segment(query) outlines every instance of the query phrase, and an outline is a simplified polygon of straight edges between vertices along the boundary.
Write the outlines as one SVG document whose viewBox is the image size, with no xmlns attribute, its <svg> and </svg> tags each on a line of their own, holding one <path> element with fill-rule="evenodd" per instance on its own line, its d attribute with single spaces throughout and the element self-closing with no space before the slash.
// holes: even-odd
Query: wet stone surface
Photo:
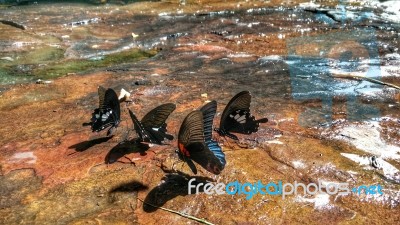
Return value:
<svg viewBox="0 0 400 225">
<path fill-rule="evenodd" d="M 143 204 L 138 198 L 150 203 L 201 218 L 216 224 L 285 224 L 289 223 L 330 224 L 393 224 L 400 220 L 400 183 L 399 90 L 376 82 L 385 82 L 400 86 L 399 53 L 399 15 L 384 2 L 349 1 L 269 1 L 224 2 L 214 1 L 140 2 L 125 4 L 40 3 L 0 8 L 0 116 L 3 122 L 0 131 L 0 224 L 194 224 L 198 222 Z M 243 90 L 249 90 L 252 95 L 251 112 L 257 118 L 269 118 L 268 122 L 260 125 L 259 131 L 250 135 L 240 135 L 237 143 L 214 135 L 223 149 L 227 163 L 220 176 L 213 175 L 198 166 L 199 173 L 194 175 L 187 165 L 181 163 L 176 155 L 178 130 L 186 115 L 211 100 L 217 100 L 219 109 L 213 125 L 218 127 L 223 109 L 234 95 Z M 351 192 L 346 195 L 320 193 L 313 195 L 301 193 L 284 197 L 257 194 L 247 201 L 246 195 L 188 194 L 188 182 L 192 177 L 201 182 L 268 182 L 335 183 L 348 183 L 350 187 L 381 185 L 383 194 L 368 195 Z M 176 109 L 167 120 L 169 132 L 176 138 L 162 146 L 149 146 L 132 142 L 136 135 L 127 109 L 131 109 L 139 119 L 156 106 L 170 102 L 176 104 Z M 98 85 L 112 88 L 118 93 L 123 88 L 132 95 L 121 105 L 121 123 L 112 138 L 106 138 L 106 132 L 93 133 L 81 124 L 90 120 L 92 111 L 98 106 Z M 334 75 L 364 76 L 375 80 L 340 78 Z"/>
</svg>

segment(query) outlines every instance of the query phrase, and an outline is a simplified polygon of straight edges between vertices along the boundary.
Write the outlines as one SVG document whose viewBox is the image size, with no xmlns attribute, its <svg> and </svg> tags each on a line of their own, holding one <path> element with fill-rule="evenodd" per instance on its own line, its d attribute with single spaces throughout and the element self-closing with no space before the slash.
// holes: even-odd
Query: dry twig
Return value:
<svg viewBox="0 0 400 225">
<path fill-rule="evenodd" d="M 390 83 L 384 82 L 371 78 L 363 76 L 358 75 L 344 74 L 332 74 L 333 77 L 336 78 L 354 79 L 359 80 L 366 80 L 375 83 L 388 86 L 396 89 L 400 90 L 400 87 Z"/>
<path fill-rule="evenodd" d="M 187 214 L 162 207 L 159 207 L 152 204 L 148 203 L 143 200 L 139 198 L 137 198 L 137 199 L 145 204 L 149 205 L 156 208 L 162 209 L 162 210 L 176 214 L 186 218 L 191 219 L 198 222 L 209 225 L 214 225 L 214 224 L 207 221 L 203 219 L 198 218 Z"/>
</svg>

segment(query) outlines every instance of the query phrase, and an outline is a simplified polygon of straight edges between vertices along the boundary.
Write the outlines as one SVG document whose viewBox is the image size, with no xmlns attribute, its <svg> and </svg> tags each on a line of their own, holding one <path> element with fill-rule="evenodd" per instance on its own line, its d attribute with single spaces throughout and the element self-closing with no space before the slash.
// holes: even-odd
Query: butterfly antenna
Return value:
<svg viewBox="0 0 400 225">
<path fill-rule="evenodd" d="M 157 155 L 157 153 L 153 150 L 147 150 L 153 152 L 154 153 L 153 160 Z"/>
<path fill-rule="evenodd" d="M 221 140 L 221 137 L 222 136 L 218 135 L 217 140 L 218 144 Z"/>
<path fill-rule="evenodd" d="M 77 151 L 70 153 L 66 156 L 74 155 L 75 154 L 79 152 Z"/>
<path fill-rule="evenodd" d="M 135 167 L 136 166 L 135 162 L 132 161 L 129 157 L 125 156 L 123 157 L 127 159 L 131 162 L 131 165 L 132 163 Z"/>
<path fill-rule="evenodd" d="M 182 170 L 185 163 L 183 162 L 182 161 L 180 170 Z"/>
<path fill-rule="evenodd" d="M 233 149 L 228 140 L 226 136 L 221 136 L 224 138 L 225 142 L 226 144 L 227 142 L 227 146 L 231 149 Z"/>
<path fill-rule="evenodd" d="M 176 172 L 176 171 L 172 169 L 170 171 L 164 164 L 164 163 L 159 160 L 156 160 L 160 162 L 160 165 L 155 165 L 158 167 L 165 173 L 172 173 Z"/>
<path fill-rule="evenodd" d="M 245 145 L 240 145 L 242 144 L 238 141 L 235 143 L 237 143 L 237 147 L 238 145 L 239 147 L 244 149 L 249 147 Z"/>
<path fill-rule="evenodd" d="M 95 167 L 101 165 L 106 164 L 108 168 L 108 164 L 103 162 L 104 163 L 99 163 L 94 165 L 93 167 Z"/>
<path fill-rule="evenodd" d="M 160 167 L 162 170 L 164 170 L 162 169 L 166 167 L 164 166 L 162 160 L 158 158 L 153 159 L 161 164 L 159 165 L 156 164 L 156 166 Z"/>
</svg>

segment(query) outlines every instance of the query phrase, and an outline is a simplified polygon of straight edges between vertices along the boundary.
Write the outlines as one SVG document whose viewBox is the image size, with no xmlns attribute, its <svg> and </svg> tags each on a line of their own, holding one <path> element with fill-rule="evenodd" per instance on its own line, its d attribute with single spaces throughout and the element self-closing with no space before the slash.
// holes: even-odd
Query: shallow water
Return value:
<svg viewBox="0 0 400 225">
<path fill-rule="evenodd" d="M 395 6 L 387 8 L 388 2 L 370 1 L 330 1 L 317 5 L 308 1 L 270 1 L 225 2 L 212 1 L 148 2 L 95 4 L 67 3 L 39 3 L 1 8 L 0 39 L 0 117 L 4 118 L 0 131 L 0 222 L 6 224 L 80 224 L 84 223 L 159 224 L 196 224 L 192 220 L 144 205 L 137 197 L 155 205 L 179 211 L 218 224 L 237 224 L 336 223 L 346 224 L 365 223 L 393 223 L 399 220 L 400 184 L 399 90 L 376 82 L 384 82 L 399 85 L 399 18 Z M 343 196 L 320 193 L 313 195 L 299 194 L 285 197 L 259 194 L 246 201 L 246 195 L 225 195 L 187 194 L 188 180 L 194 176 L 186 164 L 181 166 L 175 153 L 176 141 L 160 146 L 143 146 L 121 141 L 135 137 L 127 108 L 131 109 L 140 118 L 157 105 L 170 101 L 178 106 L 168 119 L 168 131 L 177 138 L 180 125 L 186 115 L 209 100 L 218 100 L 218 112 L 214 125 L 218 125 L 221 114 L 229 99 L 242 90 L 249 90 L 252 95 L 251 111 L 258 118 L 267 117 L 269 122 L 261 125 L 258 133 L 240 136 L 240 143 L 218 138 L 226 155 L 227 165 L 218 177 L 201 169 L 196 178 L 201 181 L 230 182 L 273 182 L 332 183 L 347 182 L 351 188 L 363 185 L 382 185 L 384 194 L 367 195 L 352 192 Z M 98 104 L 97 85 L 114 88 L 118 94 L 122 87 L 130 93 L 129 101 L 121 104 L 122 121 L 113 138 L 105 138 L 105 133 L 93 133 L 81 124 L 89 121 L 93 110 Z M 376 81 L 338 78 L 334 75 L 356 75 L 371 78 Z M 376 164 L 372 164 L 372 155 L 377 157 Z M 182 172 L 170 171 L 173 166 Z M 168 171 L 160 169 L 163 164 Z"/>
</svg>

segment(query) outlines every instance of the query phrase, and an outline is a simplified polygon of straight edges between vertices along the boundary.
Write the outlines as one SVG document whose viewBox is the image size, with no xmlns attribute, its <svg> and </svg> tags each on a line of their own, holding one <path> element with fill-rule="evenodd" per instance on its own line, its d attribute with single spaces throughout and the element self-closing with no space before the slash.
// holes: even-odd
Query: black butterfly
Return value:
<svg viewBox="0 0 400 225">
<path fill-rule="evenodd" d="M 91 123 L 85 123 L 82 125 L 90 125 L 93 131 L 99 132 L 109 127 L 110 127 L 107 132 L 107 136 L 111 135 L 118 126 L 120 122 L 120 104 L 117 95 L 114 90 L 110 88 L 106 90 L 103 86 L 99 86 L 98 90 L 99 100 L 99 108 L 96 108 L 92 114 Z"/>
<path fill-rule="evenodd" d="M 162 142 L 165 138 L 169 140 L 173 140 L 173 136 L 167 133 L 167 128 L 166 130 L 167 125 L 165 122 L 169 115 L 175 110 L 176 106 L 172 103 L 167 103 L 169 104 L 164 104 L 157 107 L 152 110 L 145 115 L 140 122 L 131 110 L 129 110 L 130 115 L 134 125 L 134 128 L 138 135 L 138 141 L 143 142 L 147 142 L 157 144 L 162 144 Z"/>
<path fill-rule="evenodd" d="M 217 175 L 224 169 L 226 163 L 225 156 L 217 142 L 216 142 L 211 139 L 212 133 L 212 123 L 216 110 L 217 105 L 216 101 L 212 101 L 204 106 L 199 110 L 194 111 L 188 114 L 181 125 L 178 137 L 178 146 L 179 150 L 178 154 L 180 158 L 187 162 L 193 173 L 197 175 L 197 170 L 192 160 L 199 164 L 208 171 Z"/>
<path fill-rule="evenodd" d="M 251 96 L 249 91 L 242 91 L 233 97 L 225 108 L 222 114 L 220 122 L 220 128 L 213 129 L 221 136 L 226 136 L 230 138 L 235 140 L 239 140 L 237 136 L 229 132 L 245 134 L 249 134 L 258 131 L 259 123 L 265 123 L 269 120 L 266 118 L 255 120 L 255 116 L 251 115 L 250 110 Z"/>
</svg>

